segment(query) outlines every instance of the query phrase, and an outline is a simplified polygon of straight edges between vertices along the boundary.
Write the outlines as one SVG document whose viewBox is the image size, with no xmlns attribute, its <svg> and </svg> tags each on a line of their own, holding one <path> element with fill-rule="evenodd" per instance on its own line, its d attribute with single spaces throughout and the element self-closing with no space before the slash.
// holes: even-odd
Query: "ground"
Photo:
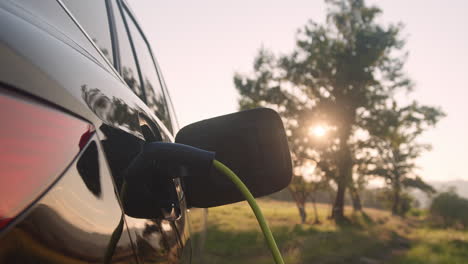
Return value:
<svg viewBox="0 0 468 264">
<path fill-rule="evenodd" d="M 289 202 L 281 202 L 263 199 L 259 203 L 271 227 L 284 258 L 286 264 L 313 263 L 352 263 L 375 264 L 387 263 L 417 264 L 421 263 L 430 264 L 445 264 L 468 263 L 468 231 L 436 229 L 430 228 L 423 216 L 402 218 L 393 216 L 386 211 L 365 208 L 365 213 L 354 214 L 350 208 L 346 208 L 346 213 L 352 222 L 344 226 L 336 226 L 332 221 L 327 219 L 330 210 L 329 205 L 319 204 L 318 208 L 321 224 L 313 224 L 312 206 L 307 204 L 308 223 L 300 224 L 299 214 L 294 204 Z M 209 209 L 208 218 L 209 225 L 203 262 L 208 263 L 253 263 L 260 264 L 273 262 L 255 218 L 247 203 L 236 204 Z"/>
</svg>

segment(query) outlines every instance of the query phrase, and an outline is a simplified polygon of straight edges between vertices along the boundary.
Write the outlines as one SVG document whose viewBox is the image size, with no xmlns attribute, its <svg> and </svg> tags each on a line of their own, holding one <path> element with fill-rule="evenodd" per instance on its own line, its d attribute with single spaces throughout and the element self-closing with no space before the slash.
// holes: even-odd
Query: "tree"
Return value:
<svg viewBox="0 0 468 264">
<path fill-rule="evenodd" d="M 463 198 L 456 194 L 455 190 L 448 190 L 450 191 L 443 192 L 437 195 L 433 200 L 430 207 L 430 219 L 434 224 L 439 225 L 446 228 L 449 227 L 455 227 L 468 228 L 468 199 Z"/>
<path fill-rule="evenodd" d="M 288 187 L 288 189 L 297 206 L 302 223 L 306 223 L 307 215 L 305 208 L 306 202 L 309 198 L 311 200 L 314 212 L 314 223 L 320 223 L 320 219 L 319 217 L 316 202 L 317 204 L 317 195 L 319 190 L 325 190 L 329 188 L 329 183 L 326 177 L 323 177 L 323 172 L 317 170 L 313 167 L 308 166 L 309 173 L 301 172 L 293 177 L 291 183 Z M 301 171 L 300 169 L 295 171 Z"/>
<path fill-rule="evenodd" d="M 436 192 L 433 188 L 422 180 L 422 178 L 415 173 L 416 166 L 415 159 L 419 157 L 424 150 L 428 150 L 432 147 L 427 144 L 418 143 L 416 139 L 427 129 L 434 126 L 445 115 L 440 109 L 433 107 L 420 105 L 415 102 L 405 107 L 399 108 L 394 101 L 390 107 L 376 110 L 367 117 L 363 119 L 363 126 L 366 126 L 373 138 L 368 141 L 371 148 L 377 150 L 377 155 L 375 155 L 373 168 L 369 170 L 368 174 L 384 177 L 389 184 L 393 192 L 393 199 L 392 213 L 395 215 L 403 215 L 403 203 L 401 196 L 403 188 L 416 188 L 430 194 Z"/>
<path fill-rule="evenodd" d="M 363 0 L 328 0 L 329 7 L 326 24 L 321 25 L 311 21 L 298 33 L 295 50 L 290 54 L 277 58 L 263 48 L 254 62 L 254 72 L 250 75 L 235 74 L 234 83 L 241 96 L 240 105 L 242 109 L 260 106 L 267 106 L 276 109 L 283 117 L 291 138 L 289 143 L 300 144 L 291 150 L 297 156 L 317 160 L 319 166 L 336 183 L 337 189 L 332 216 L 338 221 L 344 220 L 344 201 L 346 189 L 352 184 L 352 175 L 355 164 L 354 135 L 359 129 L 363 129 L 358 121 L 367 114 L 385 103 L 396 90 L 411 90 L 412 84 L 403 72 L 406 55 L 401 52 L 405 42 L 399 37 L 402 25 L 382 26 L 375 21 L 381 10 L 375 7 L 367 7 Z M 328 137 L 330 144 L 325 148 L 318 148 L 310 142 L 308 133 L 298 133 L 318 122 L 326 123 L 335 132 Z"/>
<path fill-rule="evenodd" d="M 303 177 L 299 176 L 293 176 L 291 183 L 288 188 L 295 202 L 298 209 L 301 220 L 301 223 L 305 223 L 307 218 L 307 214 L 305 208 L 306 201 L 307 199 L 310 195 L 313 187 L 311 183 L 306 182 Z"/>
</svg>

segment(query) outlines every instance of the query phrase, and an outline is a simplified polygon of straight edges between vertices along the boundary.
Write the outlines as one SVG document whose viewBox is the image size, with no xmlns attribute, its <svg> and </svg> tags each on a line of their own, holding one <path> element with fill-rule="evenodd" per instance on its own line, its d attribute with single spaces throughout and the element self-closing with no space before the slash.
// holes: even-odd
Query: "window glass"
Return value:
<svg viewBox="0 0 468 264">
<path fill-rule="evenodd" d="M 125 81 L 132 91 L 144 101 L 146 102 L 138 73 L 137 65 L 132 50 L 130 43 L 129 37 L 126 30 L 125 25 L 122 19 L 121 13 L 119 7 L 115 1 L 113 1 L 113 9 L 116 29 L 120 54 L 120 63 L 121 67 L 120 71 L 121 75 Z"/>
<path fill-rule="evenodd" d="M 99 48 L 108 60 L 113 64 L 113 58 L 111 36 L 109 26 L 109 22 L 105 0 L 62 0 L 72 14 Z"/>
<path fill-rule="evenodd" d="M 22 7 L 26 10 L 42 20 L 63 34 L 67 38 L 72 40 L 79 45 L 102 64 L 106 65 L 102 57 L 83 33 L 56 0 L 43 0 L 39 1 L 35 0 L 15 0 L 14 3 Z"/>
<path fill-rule="evenodd" d="M 160 65 L 157 65 L 157 69 L 160 77 L 161 77 L 161 81 L 166 97 L 167 106 L 169 110 L 169 116 L 171 117 L 172 123 L 172 132 L 175 133 L 178 129 L 179 131 L 179 125 L 176 116 L 174 106 L 169 93 L 168 90 L 167 86 L 165 82 L 164 77 L 159 66 Z"/>
<path fill-rule="evenodd" d="M 133 21 L 126 11 L 125 13 L 125 18 L 129 27 L 129 28 L 136 52 L 139 65 L 141 71 L 144 89 L 146 95 L 147 105 L 172 133 L 172 125 L 164 94 L 158 76 L 149 48 L 142 35 Z"/>
</svg>

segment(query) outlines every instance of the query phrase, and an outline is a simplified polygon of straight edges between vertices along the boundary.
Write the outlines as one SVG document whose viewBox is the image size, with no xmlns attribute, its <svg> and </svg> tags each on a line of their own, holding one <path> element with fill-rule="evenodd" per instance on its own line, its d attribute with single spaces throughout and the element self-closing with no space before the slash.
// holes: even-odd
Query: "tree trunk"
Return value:
<svg viewBox="0 0 468 264">
<path fill-rule="evenodd" d="M 317 208 L 316 203 L 316 199 L 315 194 L 312 198 L 312 202 L 314 211 L 314 215 L 315 219 L 314 222 L 315 224 L 319 224 L 320 222 L 320 221 Z"/>
<path fill-rule="evenodd" d="M 343 180 L 338 182 L 338 187 L 334 204 L 333 203 L 332 214 L 332 220 L 333 218 L 337 222 L 344 220 L 344 202 L 346 187 L 346 185 Z"/>
<path fill-rule="evenodd" d="M 300 204 L 296 202 L 298 210 L 299 210 L 300 217 L 301 219 L 301 223 L 304 224 L 305 224 L 307 216 L 307 214 L 305 208 L 305 203 L 302 203 Z"/>
<path fill-rule="evenodd" d="M 333 208 L 332 214 L 332 218 L 335 219 L 335 222 L 341 222 L 345 220 L 344 213 L 344 206 L 346 189 L 348 186 L 352 178 L 352 169 L 353 163 L 352 165 L 351 153 L 346 145 L 341 147 L 343 148 L 340 159 L 341 159 L 339 170 L 339 178 L 337 182 L 338 187 L 335 202 Z"/>
<path fill-rule="evenodd" d="M 296 204 L 296 206 L 298 209 L 301 220 L 301 223 L 304 224 L 306 220 L 307 216 L 307 214 L 305 210 L 305 206 L 306 198 L 308 197 L 304 197 L 296 193 L 290 188 L 288 188 L 288 189 Z"/>
<path fill-rule="evenodd" d="M 332 219 L 333 211 L 334 203 L 334 199 L 336 196 L 336 195 L 331 189 L 329 193 L 330 197 L 329 203 L 330 207 L 330 211 L 329 211 L 330 213 L 327 219 Z"/>
<path fill-rule="evenodd" d="M 398 177 L 395 181 L 393 189 L 394 194 L 393 192 L 394 198 L 393 196 L 392 214 L 395 215 L 400 215 L 401 211 L 400 213 L 400 185 Z"/>
<path fill-rule="evenodd" d="M 343 129 L 343 133 L 340 139 L 340 150 L 337 156 L 338 172 L 338 178 L 336 181 L 338 187 L 335 202 L 333 207 L 332 216 L 336 223 L 340 223 L 346 220 L 344 216 L 344 206 L 346 189 L 352 179 L 352 169 L 353 163 L 350 150 L 347 144 L 348 139 L 351 133 L 351 128 L 349 125 L 348 127 L 344 126 Z"/>
<path fill-rule="evenodd" d="M 352 197 L 353 210 L 356 212 L 361 212 L 362 210 L 362 206 L 359 193 L 356 187 L 354 186 L 353 185 L 350 189 L 351 199 Z"/>
</svg>

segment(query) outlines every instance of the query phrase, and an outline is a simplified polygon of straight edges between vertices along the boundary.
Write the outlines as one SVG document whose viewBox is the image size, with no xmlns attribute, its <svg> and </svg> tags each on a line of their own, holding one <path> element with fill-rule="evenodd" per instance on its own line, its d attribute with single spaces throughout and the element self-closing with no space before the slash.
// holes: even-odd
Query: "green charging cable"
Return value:
<svg viewBox="0 0 468 264">
<path fill-rule="evenodd" d="M 226 175 L 234 183 L 244 196 L 248 202 L 254 213 L 260 226 L 266 240 L 268 246 L 272 254 L 276 264 L 284 264 L 284 262 L 271 231 L 262 213 L 262 212 L 255 199 L 246 186 L 235 173 L 219 161 L 215 160 L 214 159 L 213 164 L 215 168 Z"/>
</svg>

